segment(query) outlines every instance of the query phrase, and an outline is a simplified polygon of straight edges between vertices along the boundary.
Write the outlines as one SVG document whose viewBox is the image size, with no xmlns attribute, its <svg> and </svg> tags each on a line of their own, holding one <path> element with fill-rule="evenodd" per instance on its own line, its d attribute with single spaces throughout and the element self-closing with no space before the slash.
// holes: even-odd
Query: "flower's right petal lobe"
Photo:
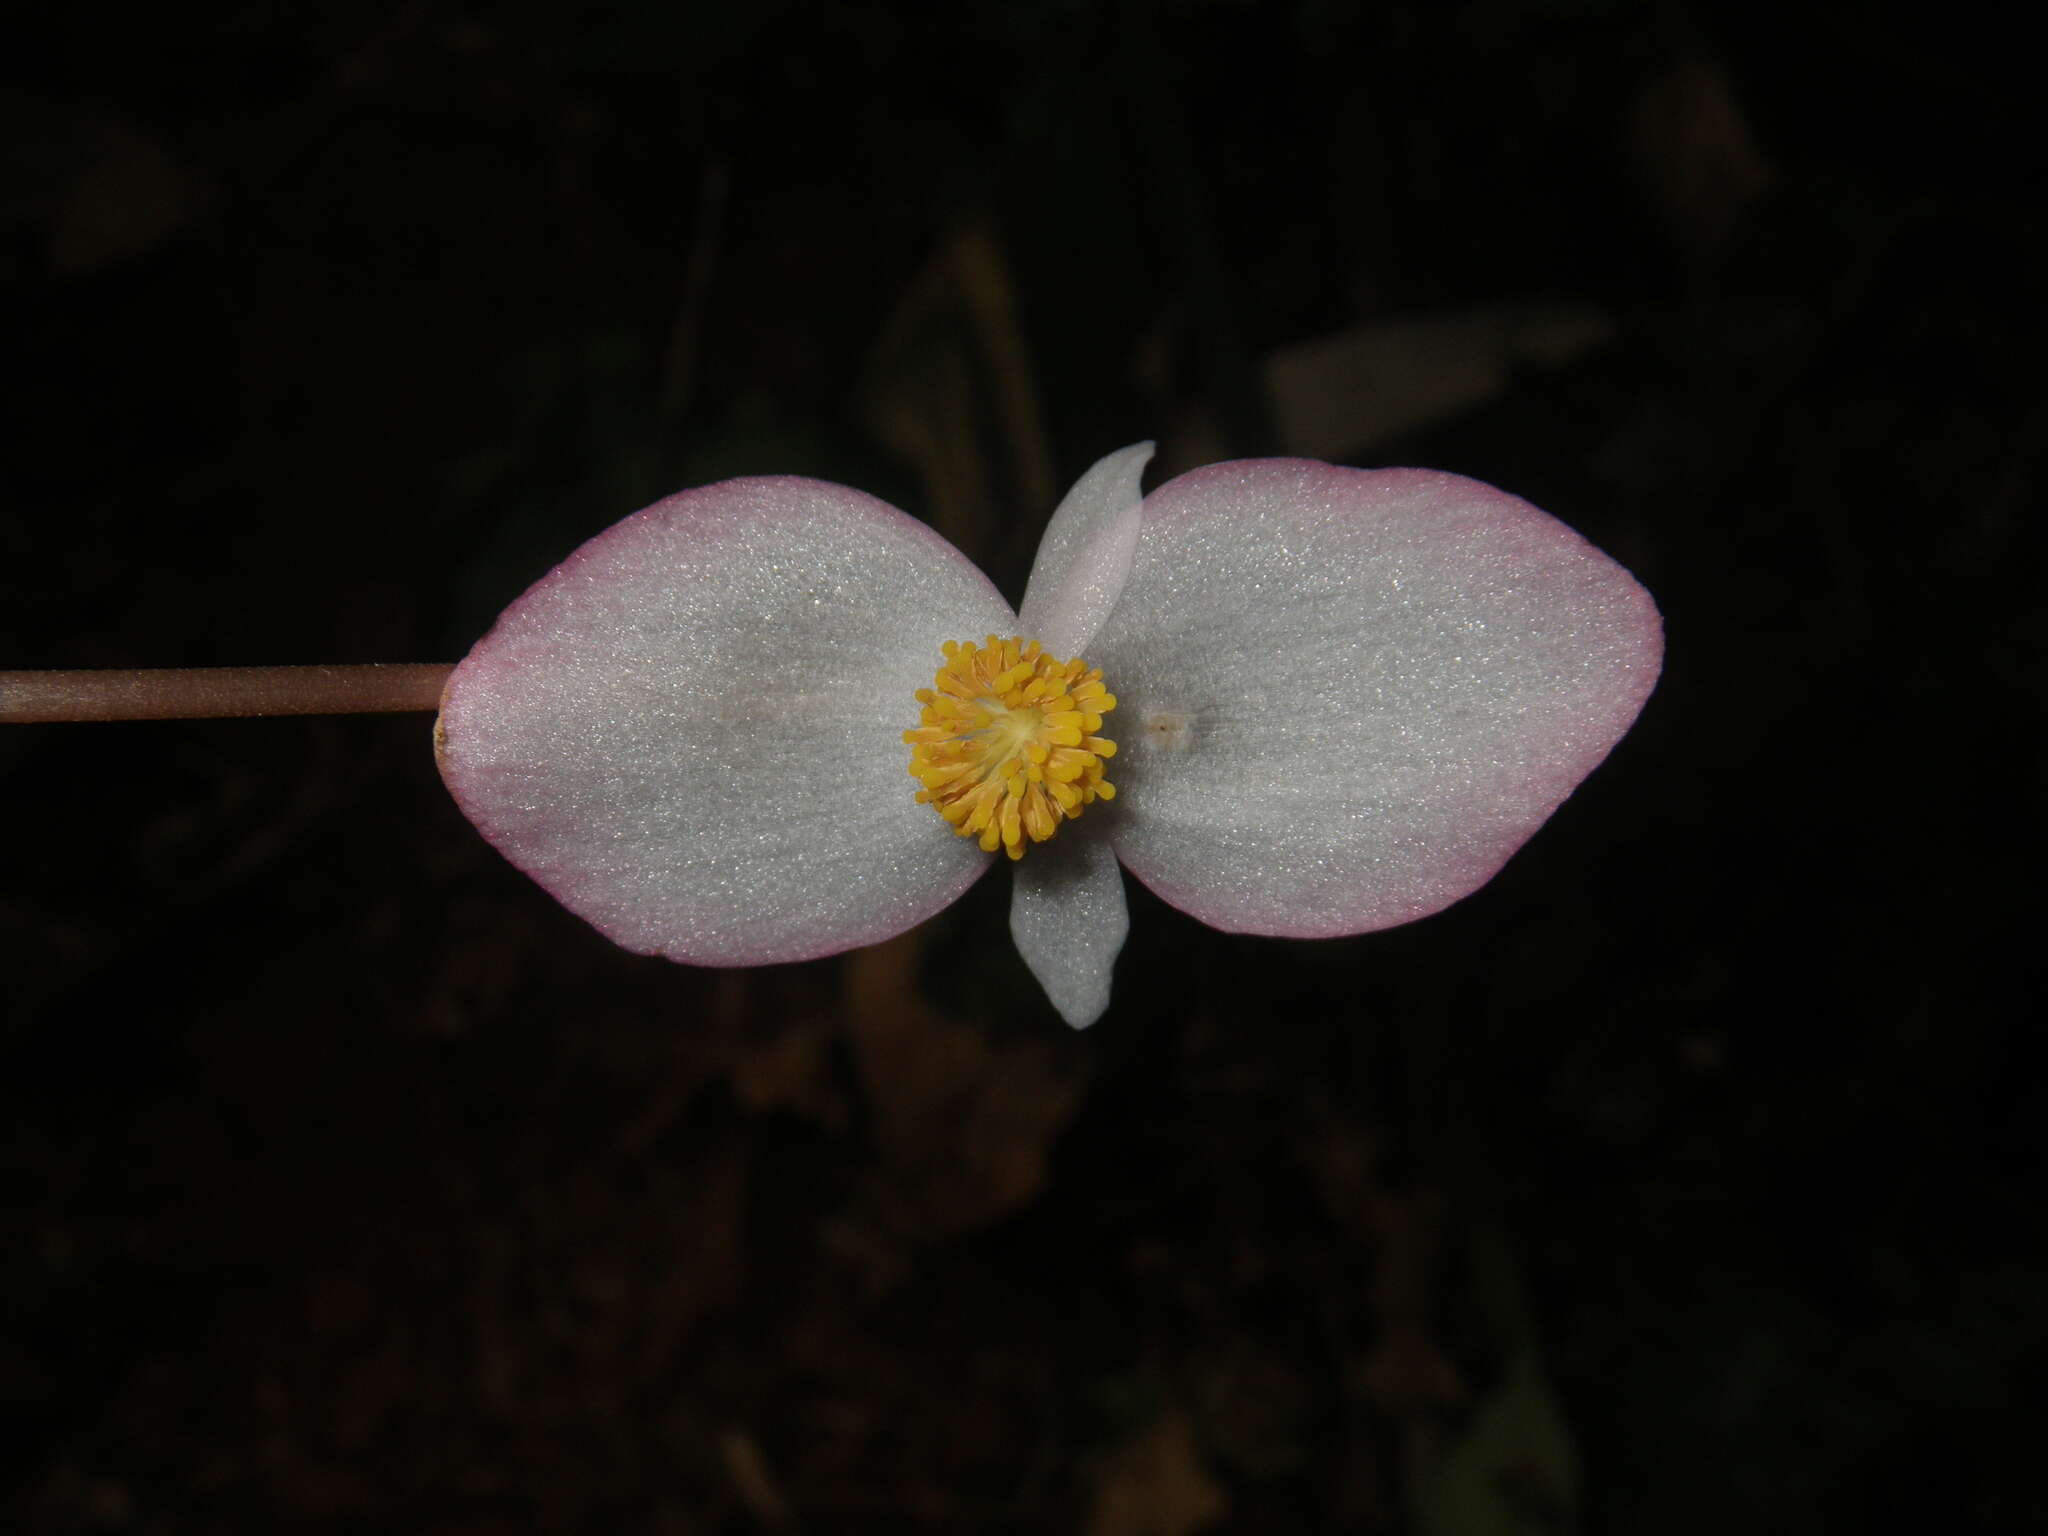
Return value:
<svg viewBox="0 0 2048 1536">
<path fill-rule="evenodd" d="M 1122 601 L 1089 654 L 1121 701 L 1114 719 L 1117 849 L 1130 870 L 1169 902 L 1224 930 L 1302 937 L 1360 933 L 1425 916 L 1476 890 L 1534 833 L 1631 725 L 1660 672 L 1663 632 L 1653 601 L 1625 570 L 1555 519 L 1492 487 L 1454 475 L 1414 470 L 1353 470 L 1298 459 L 1223 463 L 1182 476 L 1147 497 L 1139 549 Z"/>
<path fill-rule="evenodd" d="M 1066 1022 L 1078 1030 L 1094 1022 L 1109 1006 L 1112 968 L 1129 932 L 1128 913 L 1119 866 L 1110 842 L 1084 822 L 1030 848 L 1016 865 L 1011 918 L 1012 937 L 1026 963 Z"/>
<path fill-rule="evenodd" d="M 1147 440 L 1099 459 L 1074 485 L 1055 512 L 1042 539 L 1020 609 L 1020 624 L 1026 639 L 1036 639 L 1054 656 L 1065 660 L 1082 654 L 1112 611 L 1128 576 L 1141 522 L 1141 478 L 1155 446 Z"/>
<path fill-rule="evenodd" d="M 733 965 L 812 958 L 890 937 L 944 907 L 986 869 L 989 858 L 916 800 L 901 733 L 918 719 L 914 691 L 931 683 L 944 640 L 1011 632 L 1015 617 L 983 575 L 927 527 L 860 491 L 797 477 L 732 480 L 670 497 L 595 537 L 512 605 L 450 678 L 437 737 L 443 777 L 463 810 L 512 862 L 621 946 L 696 964 Z"/>
</svg>

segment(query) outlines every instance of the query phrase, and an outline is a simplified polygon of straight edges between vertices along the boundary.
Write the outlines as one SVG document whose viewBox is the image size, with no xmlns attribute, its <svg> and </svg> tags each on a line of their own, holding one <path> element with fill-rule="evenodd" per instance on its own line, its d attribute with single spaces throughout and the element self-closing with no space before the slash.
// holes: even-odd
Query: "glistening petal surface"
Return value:
<svg viewBox="0 0 2048 1536">
<path fill-rule="evenodd" d="M 1633 722 L 1661 667 L 1661 624 L 1650 598 L 1624 569 L 1555 519 L 1483 483 L 1426 470 L 1352 470 L 1297 459 L 1220 464 L 1182 476 L 1148 496 L 1135 563 L 1120 604 L 1090 649 L 1120 697 L 1115 844 L 1127 867 L 1169 902 L 1222 929 L 1306 938 L 1370 931 L 1430 914 L 1478 888 L 1539 827 Z"/>
<path fill-rule="evenodd" d="M 945 906 L 987 868 L 989 858 L 914 799 L 901 732 L 915 720 L 914 689 L 929 685 L 944 640 L 1014 630 L 1010 608 L 977 569 L 924 525 L 862 492 L 810 479 L 780 477 L 731 480 L 668 498 L 593 538 L 510 607 L 450 678 L 440 729 L 442 773 L 459 804 L 503 854 L 621 946 L 699 964 L 738 965 L 809 958 L 885 939 Z"/>
<path fill-rule="evenodd" d="M 1148 440 L 1099 459 L 1076 483 L 1056 510 L 1041 541 L 1020 610 L 1022 632 L 1062 659 L 1082 655 L 1113 609 L 1129 574 L 1139 530 L 1142 474 L 1155 449 Z"/>
<path fill-rule="evenodd" d="M 1035 846 L 1014 867 L 1011 931 L 1021 955 L 1067 1023 L 1078 1029 L 1093 1023 L 1109 1006 L 1112 968 L 1129 932 L 1128 911 L 1117 859 L 1108 840 L 1100 835 L 1098 808 L 1053 839 Z"/>
</svg>

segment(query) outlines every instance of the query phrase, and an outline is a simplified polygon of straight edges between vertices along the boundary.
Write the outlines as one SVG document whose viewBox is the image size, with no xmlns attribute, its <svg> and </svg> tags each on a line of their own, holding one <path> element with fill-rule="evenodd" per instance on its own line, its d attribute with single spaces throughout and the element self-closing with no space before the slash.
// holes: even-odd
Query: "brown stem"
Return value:
<svg viewBox="0 0 2048 1536">
<path fill-rule="evenodd" d="M 437 710 L 451 664 L 365 665 L 108 670 L 0 671 L 0 723 L 15 723 L 425 711 Z"/>
</svg>

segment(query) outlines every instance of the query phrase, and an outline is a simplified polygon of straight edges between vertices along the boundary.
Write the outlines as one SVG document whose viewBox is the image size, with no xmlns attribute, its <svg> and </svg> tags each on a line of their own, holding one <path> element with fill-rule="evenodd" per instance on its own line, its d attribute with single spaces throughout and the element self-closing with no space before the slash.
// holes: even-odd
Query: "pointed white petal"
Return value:
<svg viewBox="0 0 2048 1536">
<path fill-rule="evenodd" d="M 942 909 L 986 869 L 989 859 L 915 798 L 902 732 L 917 723 L 916 688 L 930 686 L 944 640 L 1012 632 L 1015 618 L 984 576 L 926 526 L 860 491 L 802 478 L 733 479 L 666 499 L 591 540 L 511 606 L 450 678 L 440 728 L 442 773 L 460 805 L 502 853 L 621 946 L 700 964 L 734 965 L 807 958 L 881 940 Z"/>
<path fill-rule="evenodd" d="M 1012 935 L 1026 963 L 1064 1019 L 1077 1030 L 1094 1022 L 1109 1005 L 1112 967 L 1129 931 L 1128 913 L 1117 859 L 1100 826 L 1085 818 L 1041 844 L 1033 844 L 1016 865 L 1011 921 Z"/>
<path fill-rule="evenodd" d="M 1357 471 L 1296 459 L 1221 463 L 1176 479 L 1147 498 L 1137 557 L 1121 603 L 1089 651 L 1121 703 L 1108 728 L 1122 749 L 1112 764 L 1117 850 L 1129 869 L 1168 901 L 1224 930 L 1307 937 L 1362 932 L 1425 916 L 1479 888 L 1544 821 L 1630 726 L 1660 671 L 1662 627 L 1652 601 L 1624 569 L 1556 520 L 1493 488 L 1458 476 L 1415 470 Z"/>
<path fill-rule="evenodd" d="M 1057 508 L 1041 542 L 1020 610 L 1021 632 L 1061 660 L 1082 654 L 1114 607 L 1129 572 L 1139 530 L 1142 474 L 1155 449 L 1145 441 L 1104 457 L 1083 475 Z"/>
</svg>

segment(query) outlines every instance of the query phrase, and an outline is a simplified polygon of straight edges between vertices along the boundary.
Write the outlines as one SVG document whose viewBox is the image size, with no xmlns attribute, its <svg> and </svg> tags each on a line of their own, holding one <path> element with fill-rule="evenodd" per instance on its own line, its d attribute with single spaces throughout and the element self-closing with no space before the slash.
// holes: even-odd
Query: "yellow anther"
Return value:
<svg viewBox="0 0 2048 1536">
<path fill-rule="evenodd" d="M 1114 798 L 1114 787 L 1102 778 L 1104 761 L 1115 753 L 1115 742 L 1093 734 L 1116 704 L 1097 671 L 1079 658 L 1062 662 L 1045 653 L 1039 642 L 988 636 L 983 644 L 947 641 L 933 687 L 914 691 L 921 708 L 920 724 L 902 737 L 913 749 L 908 771 L 922 786 L 915 799 L 930 804 L 962 836 L 978 836 L 982 849 L 1021 858 L 1028 841 L 1045 841 L 1093 800 Z"/>
</svg>

